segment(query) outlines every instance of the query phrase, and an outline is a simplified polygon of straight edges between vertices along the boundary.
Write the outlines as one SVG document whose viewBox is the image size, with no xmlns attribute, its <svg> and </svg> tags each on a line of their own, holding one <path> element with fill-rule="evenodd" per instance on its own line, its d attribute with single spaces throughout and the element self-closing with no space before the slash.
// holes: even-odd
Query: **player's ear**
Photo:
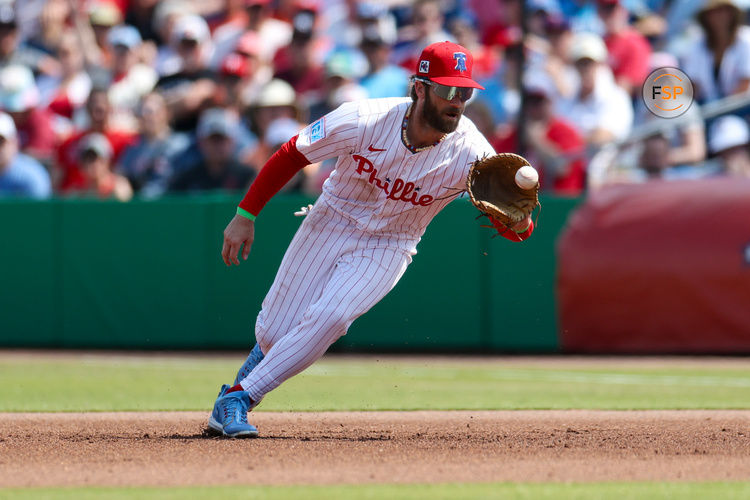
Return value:
<svg viewBox="0 0 750 500">
<path fill-rule="evenodd" d="M 413 91 L 418 98 L 423 100 L 425 96 L 426 86 L 424 83 L 419 81 L 415 79 L 416 80 L 412 80 L 412 85 Z"/>
</svg>

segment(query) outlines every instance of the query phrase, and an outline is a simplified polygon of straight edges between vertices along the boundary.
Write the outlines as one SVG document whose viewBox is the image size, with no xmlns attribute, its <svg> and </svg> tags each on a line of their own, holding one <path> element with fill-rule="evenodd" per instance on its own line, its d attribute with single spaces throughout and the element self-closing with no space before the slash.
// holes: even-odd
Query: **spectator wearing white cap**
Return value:
<svg viewBox="0 0 750 500">
<path fill-rule="evenodd" d="M 18 145 L 20 150 L 36 158 L 49 160 L 57 145 L 57 141 L 52 124 L 52 116 L 49 110 L 39 106 L 40 96 L 32 73 L 29 68 L 19 65 L 10 65 L 0 69 L 0 110 L 4 111 L 12 116 L 17 130 L 18 138 Z"/>
<path fill-rule="evenodd" d="M 155 33 L 157 42 L 157 53 L 154 66 L 160 76 L 166 76 L 175 73 L 180 70 L 181 64 L 180 58 L 175 48 L 171 43 L 173 32 L 178 19 L 184 16 L 194 14 L 191 4 L 187 4 L 182 0 L 165 0 L 159 2 L 154 11 L 152 21 L 153 32 Z"/>
<path fill-rule="evenodd" d="M 196 192 L 217 190 L 228 191 L 237 191 L 246 189 L 255 176 L 255 171 L 241 163 L 237 154 L 236 141 L 236 131 L 239 126 L 239 117 L 233 112 L 219 108 L 210 108 L 202 113 L 196 132 L 198 144 L 197 154 L 182 155 L 175 162 L 176 175 L 170 182 L 169 190 L 176 192 Z"/>
<path fill-rule="evenodd" d="M 601 37 L 592 33 L 580 33 L 575 36 L 570 49 L 569 59 L 574 63 L 580 82 L 577 90 L 571 98 L 561 100 L 557 112 L 576 125 L 583 134 L 587 144 L 592 150 L 611 142 L 625 139 L 630 132 L 633 120 L 633 107 L 629 95 L 615 83 L 610 69 L 607 65 L 607 49 Z"/>
<path fill-rule="evenodd" d="M 113 110 L 113 119 L 124 129 L 137 131 L 138 125 L 135 116 L 136 109 L 142 97 L 149 93 L 154 87 L 158 79 L 156 71 L 151 67 L 139 62 L 138 53 L 142 43 L 141 35 L 134 27 L 126 25 L 119 25 L 112 28 L 108 34 L 108 43 L 112 56 L 112 65 L 109 77 L 108 94 Z"/>
<path fill-rule="evenodd" d="M 38 199 L 48 198 L 51 194 L 51 185 L 50 178 L 46 170 L 37 160 L 18 151 L 17 135 L 14 123 L 11 117 L 4 113 L 0 113 L 0 197 L 24 197 Z"/>
<path fill-rule="evenodd" d="M 727 175 L 750 178 L 750 153 L 748 149 L 750 141 L 750 132 L 747 121 L 737 115 L 728 115 L 717 119 L 710 127 L 709 140 L 709 147 L 711 152 L 720 163 L 721 170 Z"/>
<path fill-rule="evenodd" d="M 215 82 L 216 75 L 207 65 L 211 52 L 211 40 L 208 25 L 202 17 L 195 15 L 185 15 L 177 20 L 171 35 L 171 43 L 180 57 L 180 69 L 176 73 L 161 77 L 155 86 L 165 97 L 173 122 L 174 129 L 183 132 L 193 130 L 196 125 L 201 111 L 210 105 L 217 90 Z"/>
</svg>

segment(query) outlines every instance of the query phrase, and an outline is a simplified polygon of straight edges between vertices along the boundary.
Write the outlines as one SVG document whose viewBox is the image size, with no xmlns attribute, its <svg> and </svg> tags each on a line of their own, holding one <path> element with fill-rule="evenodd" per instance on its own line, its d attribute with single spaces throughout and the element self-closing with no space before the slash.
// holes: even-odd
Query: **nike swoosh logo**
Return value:
<svg viewBox="0 0 750 500">
<path fill-rule="evenodd" d="M 379 152 L 386 151 L 386 149 L 384 149 L 374 148 L 373 144 L 371 144 L 368 148 L 369 151 L 372 152 Z"/>
</svg>

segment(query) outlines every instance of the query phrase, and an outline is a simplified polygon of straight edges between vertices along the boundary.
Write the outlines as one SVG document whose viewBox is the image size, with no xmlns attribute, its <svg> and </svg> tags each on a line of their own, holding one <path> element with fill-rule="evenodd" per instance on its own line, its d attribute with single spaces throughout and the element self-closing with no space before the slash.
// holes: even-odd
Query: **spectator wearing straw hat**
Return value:
<svg viewBox="0 0 750 500">
<path fill-rule="evenodd" d="M 746 92 L 750 86 L 750 27 L 743 25 L 743 12 L 733 0 L 708 0 L 696 17 L 703 31 L 688 48 L 682 60 L 682 70 L 689 75 L 695 88 L 695 94 L 699 101 L 705 103 L 731 95 Z"/>
<path fill-rule="evenodd" d="M 279 79 L 274 79 L 265 85 L 251 103 L 248 111 L 248 115 L 250 119 L 251 129 L 258 137 L 263 137 L 269 124 L 274 120 L 278 118 L 291 118 L 296 120 L 303 121 L 302 110 L 298 104 L 297 95 L 291 85 L 284 81 Z"/>
</svg>

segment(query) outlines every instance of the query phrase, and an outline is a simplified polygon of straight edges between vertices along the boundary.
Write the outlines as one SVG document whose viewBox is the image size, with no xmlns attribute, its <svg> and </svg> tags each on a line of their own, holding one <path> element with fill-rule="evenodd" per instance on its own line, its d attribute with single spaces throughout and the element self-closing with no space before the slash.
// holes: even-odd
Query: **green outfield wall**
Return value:
<svg viewBox="0 0 750 500">
<path fill-rule="evenodd" d="M 0 345 L 8 347 L 38 347 L 155 349 L 223 349 L 246 348 L 253 342 L 253 322 L 287 245 L 301 220 L 291 214 L 310 199 L 292 196 L 275 198 L 256 222 L 256 240 L 249 260 L 238 268 L 225 268 L 220 256 L 223 229 L 233 214 L 238 196 L 203 196 L 122 203 L 90 200 L 0 201 L 0 219 L 3 231 L 0 247 Z M 355 322 L 333 349 L 344 351 L 382 351 L 553 352 L 559 349 L 555 295 L 555 242 L 570 212 L 580 200 L 544 197 L 539 226 L 532 239 L 519 244 L 492 237 L 493 231 L 481 227 L 473 207 L 463 199 L 450 204 L 431 224 L 408 271 L 395 289 L 370 312 Z"/>
</svg>

